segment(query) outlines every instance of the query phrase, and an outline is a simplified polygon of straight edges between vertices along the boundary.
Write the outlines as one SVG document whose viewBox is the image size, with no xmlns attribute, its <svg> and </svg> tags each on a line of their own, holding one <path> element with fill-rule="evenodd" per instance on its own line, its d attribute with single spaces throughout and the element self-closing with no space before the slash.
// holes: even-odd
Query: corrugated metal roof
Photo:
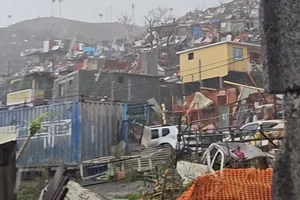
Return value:
<svg viewBox="0 0 300 200">
<path fill-rule="evenodd" d="M 15 134 L 0 134 L 0 145 L 3 144 L 13 141 L 16 141 L 17 135 Z"/>
<path fill-rule="evenodd" d="M 215 46 L 224 44 L 228 43 L 229 44 L 238 45 L 242 45 L 252 47 L 262 47 L 259 45 L 257 45 L 249 43 L 236 42 L 230 41 L 221 41 L 223 42 L 219 42 L 203 46 L 189 49 L 177 52 L 176 54 L 178 55 L 179 54 L 187 53 L 189 52 L 198 50 L 206 48 Z"/>
</svg>

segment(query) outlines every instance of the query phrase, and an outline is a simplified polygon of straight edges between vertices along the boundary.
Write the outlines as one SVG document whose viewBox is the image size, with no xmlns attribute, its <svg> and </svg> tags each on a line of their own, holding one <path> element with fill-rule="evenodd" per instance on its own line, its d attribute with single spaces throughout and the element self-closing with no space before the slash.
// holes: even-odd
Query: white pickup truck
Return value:
<svg viewBox="0 0 300 200">
<path fill-rule="evenodd" d="M 236 143 L 229 143 L 220 142 L 216 143 L 212 143 L 205 152 L 201 160 L 203 165 L 208 166 L 209 171 L 212 172 L 224 169 L 225 168 L 230 168 L 234 167 L 241 168 L 245 168 L 256 167 L 262 169 L 268 168 L 267 163 L 267 154 L 263 152 L 258 148 L 250 144 L 240 143 L 234 142 Z M 245 159 L 241 160 L 234 152 L 236 151 L 239 146 L 241 152 L 245 155 Z"/>
<path fill-rule="evenodd" d="M 283 131 L 284 127 L 284 121 L 282 120 L 261 120 L 249 123 L 248 123 L 244 125 L 232 136 L 228 136 L 223 139 L 223 142 L 227 141 L 231 141 L 232 139 L 235 141 L 240 141 L 242 136 L 242 140 L 247 140 L 257 138 L 262 138 L 261 134 L 259 132 L 261 129 L 270 132 L 271 132 L 276 135 L 274 137 L 278 136 L 280 131 Z M 268 145 L 268 140 L 266 139 L 262 139 L 262 140 L 254 142 L 252 142 L 253 145 L 258 146 L 264 146 Z"/>
<path fill-rule="evenodd" d="M 169 126 L 164 126 L 158 125 L 160 126 L 152 126 L 150 127 L 151 131 L 151 139 L 149 145 L 150 146 L 170 145 L 173 149 L 176 149 L 178 142 L 178 135 L 179 133 L 178 126 L 173 126 L 175 125 Z M 197 143 L 197 139 L 196 134 L 192 132 L 191 128 L 184 125 L 182 125 L 180 130 L 188 132 L 191 131 L 188 135 L 188 133 L 183 136 L 185 144 L 190 144 L 188 145 L 195 146 Z M 183 145 L 183 141 L 181 141 L 180 145 Z M 199 145 L 199 140 L 198 143 Z"/>
</svg>

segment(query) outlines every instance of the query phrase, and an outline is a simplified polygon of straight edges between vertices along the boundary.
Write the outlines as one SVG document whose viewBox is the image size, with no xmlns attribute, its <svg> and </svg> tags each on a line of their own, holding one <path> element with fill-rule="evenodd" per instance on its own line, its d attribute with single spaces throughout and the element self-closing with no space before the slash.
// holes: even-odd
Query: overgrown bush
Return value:
<svg viewBox="0 0 300 200">
<path fill-rule="evenodd" d="M 37 187 L 21 187 L 18 192 L 17 199 L 18 200 L 37 200 L 39 197 L 41 190 Z"/>
</svg>

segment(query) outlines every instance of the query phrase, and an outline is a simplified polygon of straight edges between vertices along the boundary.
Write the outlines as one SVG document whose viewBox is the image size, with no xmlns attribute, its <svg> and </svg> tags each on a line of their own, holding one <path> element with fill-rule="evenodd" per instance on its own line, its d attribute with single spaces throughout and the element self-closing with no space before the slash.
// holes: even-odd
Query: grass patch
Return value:
<svg viewBox="0 0 300 200">
<path fill-rule="evenodd" d="M 17 196 L 17 200 L 33 200 L 38 199 L 41 191 L 38 188 L 34 187 L 21 187 L 19 191 Z"/>
<path fill-rule="evenodd" d="M 126 180 L 130 182 L 134 182 L 137 181 L 142 180 L 141 175 L 142 174 L 137 171 L 131 171 L 127 173 L 125 179 Z"/>
</svg>

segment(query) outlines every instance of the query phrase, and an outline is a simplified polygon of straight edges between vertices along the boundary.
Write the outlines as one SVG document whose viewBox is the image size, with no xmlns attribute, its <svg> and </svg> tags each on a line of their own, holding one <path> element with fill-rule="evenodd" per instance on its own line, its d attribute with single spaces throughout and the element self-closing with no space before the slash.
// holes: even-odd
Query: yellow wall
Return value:
<svg viewBox="0 0 300 200">
<path fill-rule="evenodd" d="M 183 83 L 199 81 L 199 58 L 201 61 L 201 80 L 203 80 L 218 77 L 223 77 L 227 75 L 229 71 L 247 72 L 249 67 L 250 61 L 250 52 L 260 52 L 260 47 L 251 47 L 241 44 L 236 44 L 224 43 L 218 45 L 210 46 L 196 50 L 180 54 L 180 75 L 183 81 Z M 242 49 L 243 56 L 241 60 L 237 60 L 233 58 L 233 47 Z M 194 52 L 194 60 L 188 60 L 188 54 Z"/>
<path fill-rule="evenodd" d="M 228 64 L 227 43 L 200 49 L 180 54 L 180 75 L 183 81 L 183 83 L 199 81 L 199 74 L 200 74 L 202 80 L 208 79 L 216 77 L 222 77 L 228 75 Z M 188 60 L 188 54 L 194 52 L 194 60 Z M 199 73 L 199 64 L 199 60 L 201 60 L 201 72 Z"/>
<path fill-rule="evenodd" d="M 228 52 L 229 66 L 229 70 L 241 72 L 247 72 L 249 66 L 250 58 L 249 59 L 250 54 L 249 54 L 247 46 L 243 45 L 229 44 L 227 44 Z M 233 58 L 233 48 L 238 48 L 242 49 L 243 52 L 242 53 L 243 55 L 242 60 L 238 60 Z"/>
<path fill-rule="evenodd" d="M 28 89 L 30 90 L 25 90 L 12 93 L 8 93 L 7 98 L 7 105 L 10 105 L 24 103 L 26 101 L 28 103 L 35 99 L 44 99 L 44 95 L 45 91 L 43 90 L 34 90 Z"/>
<path fill-rule="evenodd" d="M 22 91 L 13 93 L 9 93 L 7 96 L 7 103 L 8 105 L 12 104 L 16 102 L 23 102 L 27 101 L 28 102 L 29 97 L 30 99 L 30 90 L 26 90 Z"/>
</svg>

